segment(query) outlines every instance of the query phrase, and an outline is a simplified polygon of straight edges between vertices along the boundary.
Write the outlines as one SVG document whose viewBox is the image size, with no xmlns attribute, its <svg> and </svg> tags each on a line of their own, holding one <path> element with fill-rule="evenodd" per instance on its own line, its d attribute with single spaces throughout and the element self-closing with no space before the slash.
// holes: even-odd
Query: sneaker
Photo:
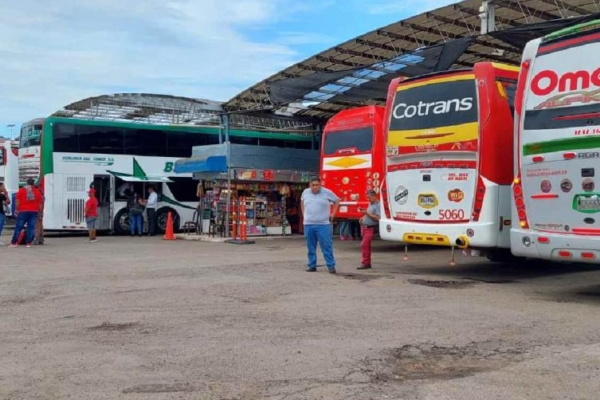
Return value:
<svg viewBox="0 0 600 400">
<path fill-rule="evenodd" d="M 98 239 L 96 238 L 92 239 L 89 241 L 93 243 L 96 242 L 97 242 Z"/>
<path fill-rule="evenodd" d="M 15 248 L 19 245 L 12 243 L 8 246 L 11 248 Z"/>
<path fill-rule="evenodd" d="M 31 248 L 32 246 L 32 244 L 31 243 L 27 243 L 26 246 L 26 248 Z"/>
<path fill-rule="evenodd" d="M 372 268 L 370 264 L 368 265 L 362 265 L 357 268 L 357 270 L 363 270 L 370 269 Z"/>
<path fill-rule="evenodd" d="M 306 270 L 306 272 L 315 272 L 317 271 L 316 267 L 308 267 Z"/>
<path fill-rule="evenodd" d="M 336 269 L 334 268 L 329 268 L 328 271 L 330 274 L 336 274 Z"/>
<path fill-rule="evenodd" d="M 344 236 L 340 236 L 340 240 L 343 241 L 347 240 L 346 239 Z"/>
</svg>

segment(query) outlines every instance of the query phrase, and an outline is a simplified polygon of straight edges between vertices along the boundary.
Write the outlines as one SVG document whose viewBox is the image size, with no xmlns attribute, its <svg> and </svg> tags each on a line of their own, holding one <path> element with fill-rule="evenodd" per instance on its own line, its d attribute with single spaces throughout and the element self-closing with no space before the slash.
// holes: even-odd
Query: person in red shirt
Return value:
<svg viewBox="0 0 600 400">
<path fill-rule="evenodd" d="M 95 196 L 95 189 L 91 188 L 88 192 L 89 198 L 85 205 L 85 214 L 86 222 L 89 233 L 89 242 L 97 242 L 95 225 L 98 215 L 98 201 Z"/>
<path fill-rule="evenodd" d="M 27 226 L 25 243 L 27 247 L 31 247 L 31 244 L 34 238 L 35 228 L 39 213 L 43 206 L 43 196 L 40 191 L 34 186 L 35 182 L 31 177 L 27 181 L 27 185 L 19 189 L 16 196 L 16 202 L 17 220 L 10 247 L 17 247 L 19 237 L 26 223 Z"/>
</svg>

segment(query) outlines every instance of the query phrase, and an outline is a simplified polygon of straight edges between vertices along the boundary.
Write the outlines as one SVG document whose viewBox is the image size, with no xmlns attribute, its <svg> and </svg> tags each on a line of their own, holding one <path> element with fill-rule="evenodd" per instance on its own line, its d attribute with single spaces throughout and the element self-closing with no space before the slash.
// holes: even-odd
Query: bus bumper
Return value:
<svg viewBox="0 0 600 400">
<path fill-rule="evenodd" d="M 380 222 L 380 235 L 383 240 L 402 242 L 408 244 L 432 245 L 437 246 L 467 248 L 494 248 L 498 247 L 499 237 L 498 225 L 493 223 L 477 223 L 444 225 L 442 224 L 437 225 L 386 220 L 382 219 Z"/>
<path fill-rule="evenodd" d="M 515 256 L 565 262 L 600 263 L 600 237 L 592 238 L 558 233 L 556 234 L 513 228 L 511 231 L 511 251 Z"/>
</svg>

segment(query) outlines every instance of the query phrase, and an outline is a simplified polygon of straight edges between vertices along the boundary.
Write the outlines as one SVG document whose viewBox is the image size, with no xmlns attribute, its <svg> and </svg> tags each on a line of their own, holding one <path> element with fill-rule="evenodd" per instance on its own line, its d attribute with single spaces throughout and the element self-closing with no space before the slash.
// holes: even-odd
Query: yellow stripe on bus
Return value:
<svg viewBox="0 0 600 400">
<path fill-rule="evenodd" d="M 521 69 L 517 66 L 509 65 L 510 64 L 496 63 L 492 63 L 492 66 L 495 68 L 518 73 L 520 70 Z"/>
<path fill-rule="evenodd" d="M 404 85 L 401 82 L 396 91 L 400 91 L 423 86 L 434 84 L 449 82 L 457 81 L 470 80 L 475 80 L 475 74 L 465 74 L 463 75 L 456 75 L 444 76 L 437 78 L 433 78 Z"/>
<path fill-rule="evenodd" d="M 424 130 L 423 129 L 403 131 L 399 130 L 395 131 L 389 131 L 388 136 L 388 146 L 407 146 L 436 145 L 460 142 L 469 141 L 478 139 L 478 122 L 474 122 L 458 125 L 441 127 Z M 438 134 L 450 134 L 450 135 L 438 137 L 429 137 Z"/>
</svg>

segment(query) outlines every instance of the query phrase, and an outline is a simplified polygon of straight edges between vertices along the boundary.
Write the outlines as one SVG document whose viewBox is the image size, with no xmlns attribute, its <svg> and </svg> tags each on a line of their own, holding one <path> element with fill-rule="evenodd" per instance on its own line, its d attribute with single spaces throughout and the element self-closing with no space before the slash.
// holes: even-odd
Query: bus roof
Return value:
<svg viewBox="0 0 600 400">
<path fill-rule="evenodd" d="M 136 128 L 148 130 L 167 130 L 192 133 L 219 134 L 221 128 L 217 126 L 184 125 L 180 124 L 174 125 L 166 125 L 130 122 L 97 120 L 88 120 L 72 118 L 58 117 L 50 117 L 45 119 L 46 126 L 50 126 L 53 123 L 63 123 L 79 125 L 116 127 L 123 128 Z M 249 130 L 231 129 L 229 135 L 241 137 L 254 137 L 268 139 L 278 139 L 294 141 L 311 141 L 313 136 L 304 135 L 296 133 L 289 133 L 266 131 L 257 131 Z"/>
</svg>

